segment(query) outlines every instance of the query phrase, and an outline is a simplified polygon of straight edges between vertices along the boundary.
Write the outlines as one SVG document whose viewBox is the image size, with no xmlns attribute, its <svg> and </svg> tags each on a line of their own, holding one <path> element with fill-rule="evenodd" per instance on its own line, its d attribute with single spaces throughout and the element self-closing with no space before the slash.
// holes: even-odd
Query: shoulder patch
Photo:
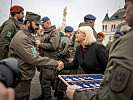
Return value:
<svg viewBox="0 0 133 100">
<path fill-rule="evenodd" d="M 131 74 L 131 70 L 127 68 L 119 66 L 117 67 L 116 68 L 114 72 L 111 82 L 111 89 L 116 92 L 120 92 L 124 90 L 126 87 Z"/>
<path fill-rule="evenodd" d="M 10 37 L 11 37 L 11 35 L 12 33 L 8 31 L 7 35 L 5 36 Z"/>
<path fill-rule="evenodd" d="M 33 48 L 31 48 L 31 50 L 33 54 L 37 54 L 36 50 L 33 46 Z"/>
</svg>

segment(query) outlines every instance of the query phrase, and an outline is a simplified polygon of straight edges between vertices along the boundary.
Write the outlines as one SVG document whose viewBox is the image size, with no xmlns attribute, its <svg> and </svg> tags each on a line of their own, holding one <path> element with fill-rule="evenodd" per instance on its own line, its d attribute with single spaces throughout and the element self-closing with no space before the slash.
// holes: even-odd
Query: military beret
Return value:
<svg viewBox="0 0 133 100">
<path fill-rule="evenodd" d="M 117 34 L 119 34 L 123 36 L 124 34 L 124 33 L 118 30 L 114 33 Z"/>
<path fill-rule="evenodd" d="M 10 12 L 20 12 L 24 11 L 24 8 L 20 6 L 16 5 L 14 6 L 13 6 L 10 8 Z"/>
<path fill-rule="evenodd" d="M 73 27 L 69 26 L 66 26 L 65 29 L 65 31 L 70 32 L 74 31 L 73 30 Z"/>
<path fill-rule="evenodd" d="M 85 16 L 84 19 L 85 21 L 85 19 L 92 20 L 96 20 L 96 17 L 90 14 L 89 14 Z"/>
<path fill-rule="evenodd" d="M 41 21 L 40 20 L 41 16 L 32 12 L 26 12 L 26 15 L 25 20 L 34 21 L 38 24 L 41 25 L 42 25 Z"/>
<path fill-rule="evenodd" d="M 104 36 L 105 35 L 101 32 L 97 33 L 102 36 L 103 38 Z"/>
<path fill-rule="evenodd" d="M 49 20 L 50 20 L 47 16 L 45 18 L 44 16 L 41 20 L 42 23 L 44 23 Z"/>
</svg>

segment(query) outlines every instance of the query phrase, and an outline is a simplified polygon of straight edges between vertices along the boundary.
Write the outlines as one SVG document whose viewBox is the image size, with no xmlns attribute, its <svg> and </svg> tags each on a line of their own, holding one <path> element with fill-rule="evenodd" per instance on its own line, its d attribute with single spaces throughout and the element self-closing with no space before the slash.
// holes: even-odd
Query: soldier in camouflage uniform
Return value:
<svg viewBox="0 0 133 100">
<path fill-rule="evenodd" d="M 41 20 L 42 24 L 43 22 L 42 28 L 45 30 L 43 38 L 39 41 L 38 39 L 36 42 L 36 43 L 38 47 L 40 52 L 41 52 L 41 56 L 46 57 L 44 56 L 51 58 L 55 60 L 58 60 L 58 55 L 56 54 L 58 54 L 60 39 L 60 35 L 58 31 L 57 30 L 55 25 L 52 26 L 49 18 L 47 17 L 43 17 Z M 39 99 L 45 100 L 43 99 L 48 100 L 52 100 L 51 91 L 51 87 L 54 83 L 55 79 L 56 69 L 49 66 L 47 67 L 49 68 L 41 68 L 40 71 L 41 69 L 40 74 L 40 80 L 42 93 L 41 96 L 38 97 L 33 99 L 34 100 L 41 100 Z"/>
<path fill-rule="evenodd" d="M 81 22 L 79 25 L 79 27 L 84 26 L 89 26 L 93 29 L 93 33 L 96 39 L 97 37 L 97 33 L 94 28 L 96 17 L 90 14 L 86 15 L 84 18 L 84 22 Z"/>
<path fill-rule="evenodd" d="M 17 32 L 20 28 L 19 23 L 17 22 L 22 21 L 23 21 L 24 13 L 23 11 L 25 10 L 20 6 L 16 5 L 12 7 L 11 6 L 10 11 L 11 17 L 6 21 L 4 22 L 0 28 L 0 60 L 8 57 L 8 54 L 10 42 L 13 37 Z"/>
<path fill-rule="evenodd" d="M 51 59 L 47 57 L 41 57 L 36 49 L 35 44 L 35 40 L 33 36 L 31 34 L 36 32 L 39 28 L 39 24 L 43 24 L 40 21 L 40 16 L 31 12 L 28 12 L 27 11 L 25 20 L 26 19 L 24 23 L 24 26 L 22 27 L 21 28 L 13 38 L 10 44 L 9 51 L 9 57 L 13 57 L 17 59 L 18 59 L 19 65 L 19 69 L 22 75 L 22 79 L 21 80 L 15 88 L 15 93 L 16 99 L 14 100 L 29 100 L 30 93 L 30 89 L 31 81 L 35 74 L 35 66 L 45 67 L 46 68 L 50 67 L 54 67 L 54 68 L 58 66 L 58 62 L 53 59 Z"/>
<path fill-rule="evenodd" d="M 133 51 L 133 30 L 133 0 L 127 0 L 125 6 L 126 12 L 124 16 L 126 21 L 127 21 L 128 25 L 132 27 L 127 33 L 127 34 L 115 41 L 112 45 L 109 52 L 109 61 L 107 67 L 105 71 L 103 80 L 100 87 L 97 91 L 93 91 L 89 90 L 86 92 L 78 90 L 80 89 L 74 90 L 78 87 L 76 86 L 71 86 L 67 88 L 67 96 L 73 100 L 133 100 L 133 85 L 132 87 L 133 79 L 133 55 L 132 57 Z"/>
<path fill-rule="evenodd" d="M 65 29 L 65 36 L 61 37 L 60 47 L 58 55 L 58 59 L 62 61 L 63 62 L 68 62 L 70 57 L 69 52 L 69 46 L 71 42 L 70 36 L 71 37 L 73 33 L 73 28 L 70 26 L 66 26 Z M 64 100 L 65 98 L 65 97 L 64 93 L 66 89 L 66 85 L 58 78 L 56 78 L 56 84 L 57 90 L 55 92 L 57 95 L 57 100 Z M 63 70 L 59 72 L 59 75 L 65 75 L 68 74 L 66 75 L 71 74 L 76 74 L 76 70 Z"/>
<path fill-rule="evenodd" d="M 118 39 L 122 37 L 124 34 L 124 33 L 120 31 L 116 31 L 113 37 L 113 41 L 109 41 L 106 46 L 107 51 L 109 52 L 110 48 L 112 44 L 113 43 Z"/>
<path fill-rule="evenodd" d="M 97 35 L 97 39 L 96 43 L 104 45 L 103 44 L 102 42 L 105 36 L 104 35 L 102 32 L 99 32 Z"/>
</svg>

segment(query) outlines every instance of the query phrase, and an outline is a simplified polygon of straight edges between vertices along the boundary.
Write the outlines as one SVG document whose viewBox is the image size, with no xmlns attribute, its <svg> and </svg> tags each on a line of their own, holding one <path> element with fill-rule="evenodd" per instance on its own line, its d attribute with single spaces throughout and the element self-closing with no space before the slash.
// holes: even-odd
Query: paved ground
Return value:
<svg viewBox="0 0 133 100">
<path fill-rule="evenodd" d="M 41 90 L 39 80 L 39 72 L 37 70 L 36 73 L 31 83 L 31 94 L 30 92 L 31 96 L 30 94 L 30 100 L 34 99 L 32 98 L 35 97 L 36 97 L 40 95 L 41 94 Z M 83 74 L 84 73 L 82 69 L 80 67 L 78 71 L 79 74 Z M 52 89 L 52 100 L 56 100 L 56 99 L 53 95 L 54 91 Z"/>
<path fill-rule="evenodd" d="M 41 90 L 39 80 L 39 72 L 37 71 L 31 83 L 31 91 L 30 100 L 34 99 L 32 98 L 35 97 L 36 97 L 40 95 L 41 94 Z M 54 98 L 53 95 L 54 91 L 52 89 L 52 100 L 56 100 L 55 96 Z"/>
</svg>

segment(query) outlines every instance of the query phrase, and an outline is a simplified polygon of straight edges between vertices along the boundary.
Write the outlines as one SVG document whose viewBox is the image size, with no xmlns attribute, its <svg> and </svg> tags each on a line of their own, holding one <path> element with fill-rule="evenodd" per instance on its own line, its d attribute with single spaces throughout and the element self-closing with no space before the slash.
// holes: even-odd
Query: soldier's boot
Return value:
<svg viewBox="0 0 133 100">
<path fill-rule="evenodd" d="M 40 95 L 40 96 L 33 98 L 33 100 L 46 100 L 44 96 Z"/>
</svg>

